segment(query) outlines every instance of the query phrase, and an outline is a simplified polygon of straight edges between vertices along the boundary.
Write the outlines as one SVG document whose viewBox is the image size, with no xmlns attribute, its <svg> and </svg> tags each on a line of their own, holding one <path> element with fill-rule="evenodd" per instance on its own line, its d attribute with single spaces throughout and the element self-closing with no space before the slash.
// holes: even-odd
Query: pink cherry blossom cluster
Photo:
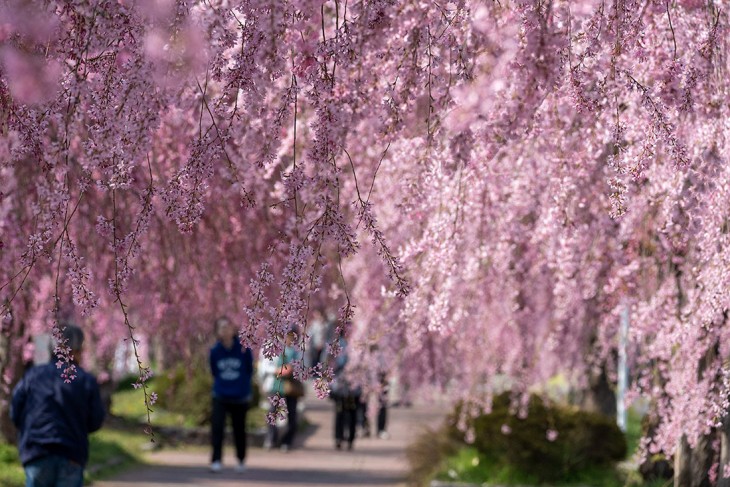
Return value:
<svg viewBox="0 0 730 487">
<path fill-rule="evenodd" d="M 277 421 L 285 419 L 287 416 L 287 407 L 285 398 L 281 396 L 278 393 L 273 395 L 268 398 L 271 405 L 271 409 L 267 414 L 267 420 L 268 424 L 276 424 Z"/>
</svg>

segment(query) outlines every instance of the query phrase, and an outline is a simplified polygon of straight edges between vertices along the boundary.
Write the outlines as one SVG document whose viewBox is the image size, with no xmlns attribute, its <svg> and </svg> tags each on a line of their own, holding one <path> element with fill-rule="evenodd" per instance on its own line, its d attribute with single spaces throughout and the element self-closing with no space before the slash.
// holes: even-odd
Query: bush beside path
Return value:
<svg viewBox="0 0 730 487">
<path fill-rule="evenodd" d="M 390 408 L 389 413 L 389 439 L 356 438 L 354 451 L 335 450 L 333 435 L 333 403 L 312 399 L 307 402 L 305 414 L 310 425 L 306 432 L 300 433 L 293 450 L 285 453 L 275 450 L 267 451 L 260 448 L 250 448 L 247 455 L 247 470 L 242 473 L 234 472 L 235 459 L 231 445 L 226 444 L 223 473 L 213 474 L 208 471 L 210 452 L 206 449 L 165 450 L 150 453 L 147 459 L 150 464 L 122 474 L 114 479 L 94 483 L 98 487 L 116 487 L 145 486 L 154 487 L 201 486 L 224 487 L 244 484 L 265 487 L 292 486 L 382 486 L 405 485 L 408 467 L 405 455 L 405 447 L 425 427 L 436 427 L 443 418 L 445 410 L 415 406 L 411 408 Z"/>
</svg>

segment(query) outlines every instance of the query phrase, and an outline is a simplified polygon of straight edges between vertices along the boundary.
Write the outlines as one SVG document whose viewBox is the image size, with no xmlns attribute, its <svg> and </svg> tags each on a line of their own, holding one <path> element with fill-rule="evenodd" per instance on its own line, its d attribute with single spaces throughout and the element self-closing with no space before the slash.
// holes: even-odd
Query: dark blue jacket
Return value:
<svg viewBox="0 0 730 487">
<path fill-rule="evenodd" d="M 231 349 L 226 349 L 220 341 L 215 344 L 210 351 L 209 359 L 211 371 L 214 377 L 213 396 L 223 400 L 242 401 L 248 400 L 251 395 L 251 382 L 253 371 L 253 355 L 249 348 L 244 349 L 236 337 Z"/>
<path fill-rule="evenodd" d="M 11 406 L 11 418 L 19 432 L 19 446 L 20 460 L 24 465 L 33 460 L 52 454 L 60 455 L 85 467 L 88 457 L 88 434 L 99 429 L 103 422 L 105 414 L 100 395 L 99 387 L 94 377 L 77 365 L 76 378 L 69 383 L 64 383 L 60 371 L 53 362 L 30 368 L 14 389 Z"/>
</svg>

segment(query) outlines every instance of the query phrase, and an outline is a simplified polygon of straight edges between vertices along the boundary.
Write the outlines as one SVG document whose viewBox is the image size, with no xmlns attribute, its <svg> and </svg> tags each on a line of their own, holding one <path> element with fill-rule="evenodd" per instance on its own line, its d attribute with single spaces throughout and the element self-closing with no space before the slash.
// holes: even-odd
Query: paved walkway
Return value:
<svg viewBox="0 0 730 487">
<path fill-rule="evenodd" d="M 353 451 L 335 451 L 333 437 L 333 402 L 312 400 L 307 403 L 306 418 L 313 425 L 295 441 L 295 448 L 285 454 L 277 450 L 268 451 L 258 448 L 250 448 L 247 457 L 247 470 L 243 473 L 235 473 L 232 467 L 235 463 L 232 446 L 224 447 L 224 471 L 216 475 L 208 471 L 209 451 L 161 451 L 150 454 L 148 458 L 152 464 L 124 473 L 114 480 L 95 483 L 96 487 L 120 487 L 141 486 L 155 487 L 196 486 L 224 487 L 246 485 L 266 487 L 319 486 L 385 486 L 404 485 L 408 467 L 405 455 L 405 446 L 426 426 L 437 426 L 442 417 L 441 413 L 418 406 L 407 408 L 390 408 L 389 413 L 389 439 L 357 438 Z"/>
</svg>

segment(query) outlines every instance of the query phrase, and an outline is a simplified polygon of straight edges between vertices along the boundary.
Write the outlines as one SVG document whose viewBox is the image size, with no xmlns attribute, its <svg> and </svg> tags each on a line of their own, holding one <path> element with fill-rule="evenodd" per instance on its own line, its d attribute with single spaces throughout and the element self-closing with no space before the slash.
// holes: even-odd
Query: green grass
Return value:
<svg viewBox="0 0 730 487">
<path fill-rule="evenodd" d="M 628 458 L 634 455 L 638 448 L 642 434 L 642 425 L 641 425 L 643 417 L 637 412 L 633 408 L 629 408 L 627 412 L 627 417 L 626 432 L 625 432 L 627 444 L 627 458 Z"/>
<path fill-rule="evenodd" d="M 482 455 L 474 447 L 462 447 L 453 455 L 447 458 L 443 467 L 435 477 L 439 480 L 446 480 L 470 483 L 481 483 L 486 482 L 508 484 L 537 484 L 536 479 L 528 475 L 513 471 L 510 467 L 498 464 Z"/>
<path fill-rule="evenodd" d="M 138 433 L 105 428 L 89 436 L 90 455 L 85 474 L 85 483 L 109 477 L 125 469 L 144 462 L 142 454 L 142 445 L 150 439 L 142 433 Z M 0 484 L 4 487 L 23 487 L 25 483 L 25 475 L 21 464 L 20 464 L 16 447 L 8 444 L 0 443 Z"/>
<path fill-rule="evenodd" d="M 17 449 L 13 446 L 2 443 L 0 443 L 0 485 L 8 487 L 23 487 L 25 484 L 25 476 L 22 467 L 19 462 Z"/>
<path fill-rule="evenodd" d="M 143 446 L 150 441 L 150 437 L 141 432 L 105 428 L 90 435 L 90 456 L 85 475 L 86 482 L 106 478 L 135 465 L 144 463 Z"/>
<path fill-rule="evenodd" d="M 147 423 L 147 409 L 144 402 L 144 394 L 142 389 L 124 389 L 112 394 L 112 400 L 111 411 L 112 415 L 122 418 L 132 423 Z M 180 413 L 170 412 L 158 407 L 152 406 L 153 411 L 150 416 L 153 425 L 162 426 L 189 427 L 193 427 L 197 426 L 193 420 Z M 155 384 L 153 380 L 149 384 L 149 391 L 155 391 Z"/>
<path fill-rule="evenodd" d="M 535 476 L 515 470 L 512 466 L 501 464 L 487 458 L 472 447 L 464 447 L 455 454 L 447 459 L 445 466 L 437 475 L 438 480 L 448 480 L 479 484 L 483 483 L 509 485 L 539 485 L 539 480 Z M 551 484 L 556 486 L 587 485 L 594 487 L 621 487 L 625 486 L 625 480 L 615 471 L 611 468 L 600 468 L 599 467 L 584 470 L 570 478 Z"/>
<path fill-rule="evenodd" d="M 142 390 L 124 389 L 113 393 L 112 398 L 111 414 L 133 424 L 147 424 L 147 411 L 144 401 L 144 395 Z M 152 426 L 193 428 L 200 426 L 194 419 L 182 413 L 171 412 L 157 406 L 153 406 L 151 416 Z M 247 430 L 251 430 L 266 426 L 266 411 L 257 407 L 249 409 L 247 416 Z M 149 391 L 155 391 L 155 384 L 154 380 L 149 383 Z M 200 401 L 210 401 L 210 397 L 200 397 Z"/>
<path fill-rule="evenodd" d="M 479 484 L 524 485 L 539 485 L 537 478 L 528 474 L 517 471 L 513 467 L 502 464 L 489 459 L 472 447 L 462 447 L 455 454 L 448 457 L 440 471 L 434 477 L 439 480 Z M 623 474 L 610 467 L 594 467 L 582 471 L 571 477 L 559 482 L 554 482 L 549 485 L 566 487 L 573 486 L 610 487 L 666 487 L 666 482 L 661 481 L 648 484 L 643 484 L 639 478 L 628 478 Z"/>
</svg>

